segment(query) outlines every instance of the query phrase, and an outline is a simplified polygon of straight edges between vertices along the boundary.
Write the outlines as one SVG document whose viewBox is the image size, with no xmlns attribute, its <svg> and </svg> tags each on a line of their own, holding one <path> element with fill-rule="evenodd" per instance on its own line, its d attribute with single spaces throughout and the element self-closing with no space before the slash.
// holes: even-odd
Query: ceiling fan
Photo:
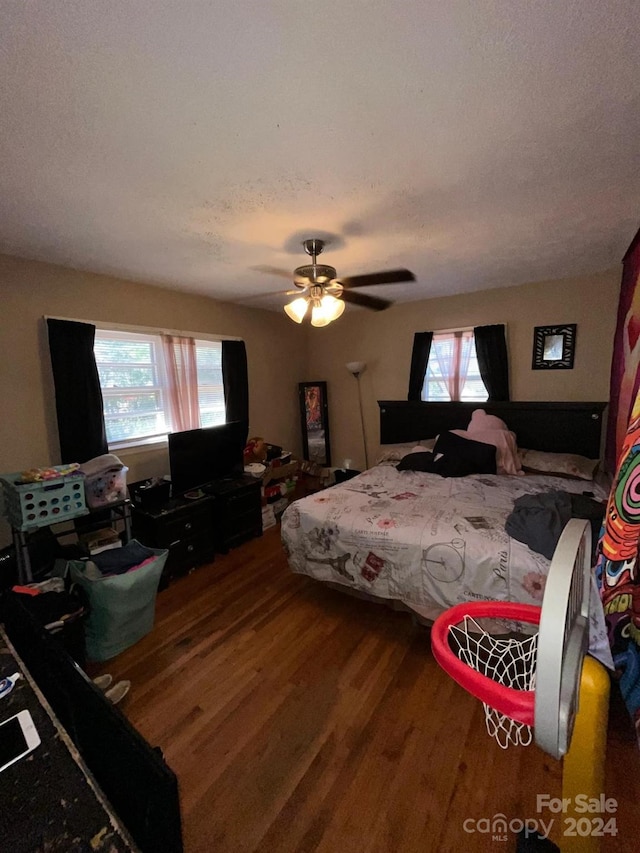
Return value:
<svg viewBox="0 0 640 853">
<path fill-rule="evenodd" d="M 347 277 L 338 278 L 335 267 L 317 263 L 317 257 L 323 250 L 326 241 L 319 239 L 308 239 L 303 241 L 304 250 L 312 259 L 311 264 L 300 266 L 293 271 L 293 282 L 299 291 L 286 291 L 286 295 L 298 295 L 298 298 L 284 306 L 284 310 L 289 317 L 297 323 L 310 320 L 312 326 L 324 326 L 341 316 L 345 308 L 345 303 L 352 303 L 372 310 L 381 311 L 392 305 L 392 301 L 360 293 L 354 292 L 357 288 L 377 285 L 397 283 L 416 280 L 414 274 L 406 269 L 398 269 Z M 261 266 L 260 271 L 290 277 L 291 273 L 275 268 Z"/>
</svg>

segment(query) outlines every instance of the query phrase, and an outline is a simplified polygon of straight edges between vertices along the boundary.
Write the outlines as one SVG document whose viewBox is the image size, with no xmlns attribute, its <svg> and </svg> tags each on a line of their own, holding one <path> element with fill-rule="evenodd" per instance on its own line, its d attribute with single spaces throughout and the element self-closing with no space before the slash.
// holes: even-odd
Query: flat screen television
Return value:
<svg viewBox="0 0 640 853">
<path fill-rule="evenodd" d="M 222 425 L 179 432 L 169 434 L 168 439 L 172 492 L 174 496 L 206 485 L 214 481 L 234 476 L 243 472 L 243 454 L 247 431 L 244 422 L 234 421 Z"/>
</svg>

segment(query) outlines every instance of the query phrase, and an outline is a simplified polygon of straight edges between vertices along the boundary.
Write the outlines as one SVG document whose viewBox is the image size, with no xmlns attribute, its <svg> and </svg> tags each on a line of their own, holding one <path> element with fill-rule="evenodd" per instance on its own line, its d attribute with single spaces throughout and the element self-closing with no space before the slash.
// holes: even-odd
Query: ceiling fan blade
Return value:
<svg viewBox="0 0 640 853">
<path fill-rule="evenodd" d="M 348 290 L 344 290 L 340 296 L 345 302 L 357 305 L 378 311 L 385 310 L 393 304 L 391 301 L 371 296 L 364 294 L 354 293 Z"/>
<path fill-rule="evenodd" d="M 279 290 L 277 291 L 272 291 L 263 293 L 255 294 L 248 296 L 240 297 L 235 300 L 236 302 L 241 303 L 255 301 L 267 298 L 278 295 L 289 295 L 295 292 L 292 291 Z"/>
<path fill-rule="evenodd" d="M 270 266 L 266 265 L 259 265 L 250 267 L 251 270 L 256 271 L 263 273 L 275 275 L 286 278 L 292 280 L 293 277 L 291 272 L 283 269 Z"/>
<path fill-rule="evenodd" d="M 342 277 L 338 279 L 344 288 L 353 288 L 378 285 L 406 282 L 415 280 L 415 275 L 407 269 L 396 269 L 391 270 L 348 277 Z"/>
</svg>

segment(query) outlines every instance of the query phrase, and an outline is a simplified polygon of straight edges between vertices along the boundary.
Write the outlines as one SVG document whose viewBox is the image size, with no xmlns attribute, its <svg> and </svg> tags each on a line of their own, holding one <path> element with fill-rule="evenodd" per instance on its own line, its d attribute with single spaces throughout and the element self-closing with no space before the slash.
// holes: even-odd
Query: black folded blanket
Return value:
<svg viewBox="0 0 640 853">
<path fill-rule="evenodd" d="M 583 494 L 576 494 L 560 491 L 551 491 L 544 493 L 522 496 L 514 501 L 514 509 L 505 522 L 505 529 L 509 536 L 527 545 L 533 550 L 551 559 L 563 529 L 571 518 L 580 518 L 590 520 L 592 528 L 592 540 L 594 547 L 597 542 L 605 510 L 605 504 Z"/>
<path fill-rule="evenodd" d="M 154 556 L 154 551 L 134 540 L 132 541 L 120 548 L 104 551 L 95 555 L 91 558 L 99 570 L 104 574 L 123 574 L 147 559 Z"/>
<path fill-rule="evenodd" d="M 439 435 L 432 453 L 427 451 L 412 453 L 404 457 L 397 466 L 397 471 L 408 470 L 432 473 L 445 477 L 462 477 L 474 474 L 496 474 L 496 446 L 461 437 L 452 432 L 446 432 Z"/>
</svg>

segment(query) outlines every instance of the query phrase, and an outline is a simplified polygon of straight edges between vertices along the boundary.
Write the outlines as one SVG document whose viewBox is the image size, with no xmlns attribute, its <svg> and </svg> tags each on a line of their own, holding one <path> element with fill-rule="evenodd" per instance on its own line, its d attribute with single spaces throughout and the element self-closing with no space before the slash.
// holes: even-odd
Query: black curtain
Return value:
<svg viewBox="0 0 640 853">
<path fill-rule="evenodd" d="M 240 421 L 244 423 L 246 428 L 245 435 L 245 443 L 248 436 L 249 420 L 249 409 L 248 376 L 246 349 L 244 341 L 230 340 L 222 340 L 222 370 L 227 422 L 234 421 Z"/>
<path fill-rule="evenodd" d="M 509 401 L 509 375 L 507 349 L 504 324 L 474 327 L 475 344 L 480 373 L 488 393 L 488 402 L 494 402 Z"/>
<path fill-rule="evenodd" d="M 433 337 L 433 332 L 415 332 L 412 354 L 409 380 L 408 401 L 420 401 L 426 371 Z"/>
<path fill-rule="evenodd" d="M 103 407 L 103 400 L 94 353 L 95 326 L 77 322 L 47 319 L 48 336 L 55 391 L 56 410 L 62 463 L 83 462 L 108 452 Z"/>
</svg>

